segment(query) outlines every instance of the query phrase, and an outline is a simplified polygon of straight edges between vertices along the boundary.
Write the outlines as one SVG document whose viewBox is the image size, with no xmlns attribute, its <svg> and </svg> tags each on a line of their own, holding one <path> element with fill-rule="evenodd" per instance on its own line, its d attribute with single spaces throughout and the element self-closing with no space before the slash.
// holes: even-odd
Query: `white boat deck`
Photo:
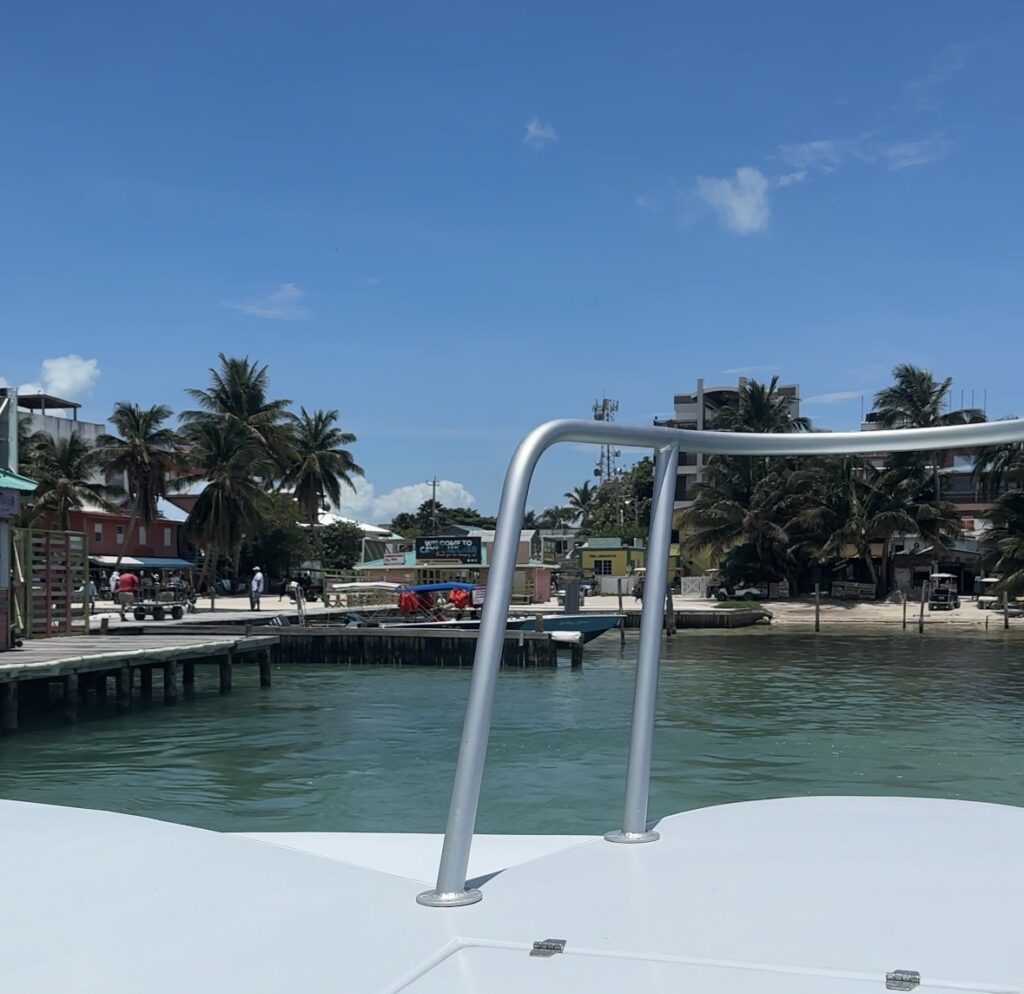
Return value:
<svg viewBox="0 0 1024 994">
<path fill-rule="evenodd" d="M 0 801 L 5 845 L 0 923 L 2 988 L 19 992 L 285 992 L 576 992 L 671 991 L 847 994 L 886 990 L 886 973 L 902 968 L 921 973 L 920 991 L 1019 991 L 1024 985 L 1024 942 L 1019 938 L 1024 872 L 1024 809 L 954 801 L 882 798 L 799 798 L 745 803 L 688 812 L 660 822 L 661 841 L 633 846 L 576 837 L 479 837 L 471 866 L 485 899 L 469 907 L 436 909 L 419 906 L 414 898 L 433 877 L 440 839 L 432 836 L 298 834 L 234 836 L 103 812 Z M 564 938 L 565 950 L 546 959 L 529 955 L 534 941 Z"/>
</svg>

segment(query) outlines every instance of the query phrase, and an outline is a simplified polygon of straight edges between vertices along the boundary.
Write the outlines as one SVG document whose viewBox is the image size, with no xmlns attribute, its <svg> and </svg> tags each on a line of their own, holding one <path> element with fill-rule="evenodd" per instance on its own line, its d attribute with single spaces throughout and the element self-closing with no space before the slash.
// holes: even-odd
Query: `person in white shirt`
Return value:
<svg viewBox="0 0 1024 994">
<path fill-rule="evenodd" d="M 264 588 L 264 578 L 263 574 L 258 566 L 253 566 L 253 574 L 250 583 L 250 609 L 256 611 L 260 611 L 260 598 Z"/>
<path fill-rule="evenodd" d="M 119 597 L 118 592 L 119 586 L 120 571 L 116 568 L 110 573 L 109 586 L 110 597 L 112 601 L 117 602 Z"/>
</svg>

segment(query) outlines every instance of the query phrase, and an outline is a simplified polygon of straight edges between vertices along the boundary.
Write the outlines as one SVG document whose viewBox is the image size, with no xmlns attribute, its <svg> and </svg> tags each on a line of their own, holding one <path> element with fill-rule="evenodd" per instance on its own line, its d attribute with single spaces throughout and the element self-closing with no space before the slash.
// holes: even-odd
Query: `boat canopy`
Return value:
<svg viewBox="0 0 1024 994">
<path fill-rule="evenodd" d="M 399 584 L 391 582 L 382 581 L 376 582 L 366 581 L 364 582 L 351 582 L 331 583 L 329 589 L 333 592 L 343 593 L 347 592 L 370 591 L 384 591 L 391 592 L 399 589 Z"/>
<path fill-rule="evenodd" d="M 464 582 L 439 582 L 424 584 L 406 585 L 399 588 L 399 592 L 421 593 L 444 592 L 455 590 L 460 590 L 471 592 L 476 585 Z"/>
</svg>

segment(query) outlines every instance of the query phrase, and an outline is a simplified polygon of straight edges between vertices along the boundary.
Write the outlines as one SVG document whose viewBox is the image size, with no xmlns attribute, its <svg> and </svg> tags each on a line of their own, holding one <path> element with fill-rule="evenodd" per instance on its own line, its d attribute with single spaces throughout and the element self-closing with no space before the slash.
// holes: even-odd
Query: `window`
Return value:
<svg viewBox="0 0 1024 994">
<path fill-rule="evenodd" d="M 163 527 L 163 546 L 166 548 L 171 546 L 171 527 Z"/>
<path fill-rule="evenodd" d="M 125 538 L 124 526 L 119 523 L 116 527 L 116 543 L 123 546 Z"/>
<path fill-rule="evenodd" d="M 612 575 L 613 569 L 613 560 L 609 559 L 595 559 L 593 569 L 595 575 Z"/>
<path fill-rule="evenodd" d="M 93 540 L 98 543 L 102 541 L 103 535 L 103 527 L 102 523 L 94 522 L 93 531 Z"/>
<path fill-rule="evenodd" d="M 138 530 L 138 541 L 140 545 L 146 544 L 147 536 L 146 526 L 139 525 Z"/>
</svg>

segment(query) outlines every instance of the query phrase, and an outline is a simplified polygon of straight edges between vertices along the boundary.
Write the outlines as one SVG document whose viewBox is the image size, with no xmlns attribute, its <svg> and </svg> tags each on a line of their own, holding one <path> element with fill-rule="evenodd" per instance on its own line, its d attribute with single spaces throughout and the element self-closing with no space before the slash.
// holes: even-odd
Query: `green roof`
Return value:
<svg viewBox="0 0 1024 994">
<path fill-rule="evenodd" d="M 37 482 L 6 469 L 0 469 L 0 488 L 12 489 L 24 492 L 34 492 L 37 488 Z"/>
<path fill-rule="evenodd" d="M 588 539 L 582 548 L 590 550 L 616 550 L 624 547 L 621 538 L 614 537 L 610 538 L 598 537 L 593 537 Z"/>
</svg>

